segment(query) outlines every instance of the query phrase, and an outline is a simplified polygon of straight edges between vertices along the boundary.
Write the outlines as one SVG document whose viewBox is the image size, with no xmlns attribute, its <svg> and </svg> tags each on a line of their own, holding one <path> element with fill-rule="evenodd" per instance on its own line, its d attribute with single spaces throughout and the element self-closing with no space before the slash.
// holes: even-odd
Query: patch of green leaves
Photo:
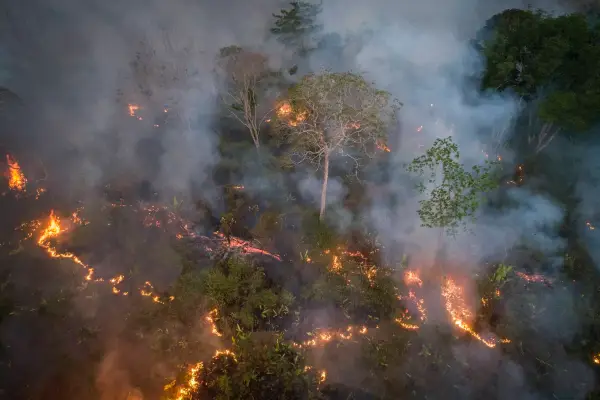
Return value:
<svg viewBox="0 0 600 400">
<path fill-rule="evenodd" d="M 437 228 L 443 228 L 449 235 L 455 235 L 460 227 L 465 227 L 468 220 L 475 218 L 475 214 L 481 202 L 482 194 L 495 188 L 498 184 L 493 173 L 493 167 L 498 163 L 486 161 L 484 166 L 473 166 L 469 172 L 459 161 L 460 155 L 458 147 L 453 141 L 451 136 L 443 139 L 437 139 L 424 155 L 417 157 L 408 165 L 407 170 L 422 179 L 417 186 L 418 191 L 423 194 L 427 194 L 428 198 L 420 201 L 420 208 L 418 212 L 424 227 Z"/>
</svg>

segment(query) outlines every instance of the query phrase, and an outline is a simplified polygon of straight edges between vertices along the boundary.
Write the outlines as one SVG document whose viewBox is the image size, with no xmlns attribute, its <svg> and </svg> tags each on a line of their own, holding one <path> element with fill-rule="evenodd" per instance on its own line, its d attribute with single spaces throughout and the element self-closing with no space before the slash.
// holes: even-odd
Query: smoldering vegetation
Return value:
<svg viewBox="0 0 600 400">
<path fill-rule="evenodd" d="M 440 399 L 591 399 L 598 395 L 598 295 L 597 174 L 595 113 L 584 131 L 566 128 L 541 138 L 544 121 L 529 116 L 536 103 L 513 87 L 484 87 L 490 64 L 476 37 L 484 37 L 491 17 L 509 9 L 527 9 L 519 0 L 491 3 L 472 0 L 454 0 L 444 3 L 377 0 L 367 3 L 332 0 L 291 4 L 274 0 L 209 2 L 188 0 L 115 2 L 56 0 L 3 4 L 0 33 L 0 149 L 6 158 L 0 201 L 0 397 L 14 399 L 207 399 L 211 398 Z M 460 148 L 460 163 L 469 170 L 492 160 L 494 188 L 479 194 L 475 216 L 453 237 L 443 227 L 424 228 L 417 178 L 406 166 L 448 136 Z M 587 4 L 539 1 L 530 5 L 557 16 L 583 10 L 593 22 L 596 8 Z M 300 97 L 313 76 L 340 80 L 327 89 L 348 107 L 338 112 L 324 90 Z M 334 132 L 332 120 L 344 128 L 322 142 L 304 142 L 321 125 Z M 382 99 L 399 100 L 394 119 L 380 123 Z"/>
</svg>

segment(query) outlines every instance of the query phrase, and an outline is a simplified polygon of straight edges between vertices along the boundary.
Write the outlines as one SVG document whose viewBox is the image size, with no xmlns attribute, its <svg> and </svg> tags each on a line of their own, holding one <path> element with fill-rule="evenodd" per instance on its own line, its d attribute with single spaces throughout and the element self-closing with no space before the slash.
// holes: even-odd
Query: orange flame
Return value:
<svg viewBox="0 0 600 400">
<path fill-rule="evenodd" d="M 8 185 L 10 190 L 21 192 L 25 191 L 27 180 L 21 169 L 20 165 L 18 163 L 14 158 L 7 154 L 6 158 L 8 166 L 7 176 L 8 180 Z"/>
<path fill-rule="evenodd" d="M 218 316 L 218 309 L 214 308 L 216 309 L 211 310 L 207 316 L 206 315 L 205 319 L 211 326 L 211 333 L 219 337 L 223 336 L 222 335 L 218 330 L 215 324 L 215 320 Z"/>
<path fill-rule="evenodd" d="M 95 269 L 86 264 L 77 256 L 70 252 L 60 252 L 51 242 L 69 230 L 62 226 L 60 218 L 52 210 L 48 218 L 48 223 L 43 229 L 38 239 L 37 244 L 46 251 L 49 256 L 53 258 L 68 259 L 87 270 L 84 280 L 88 282 L 105 282 L 104 278 L 94 278 Z M 111 289 L 114 294 L 118 294 L 124 296 L 128 296 L 129 292 L 123 291 L 117 287 L 125 279 L 124 275 L 118 275 L 107 281 L 112 287 Z M 153 302 L 164 304 L 160 296 L 154 294 L 154 288 L 150 282 L 146 282 L 140 293 L 143 296 L 152 297 Z M 76 224 L 87 224 L 78 215 L 78 210 L 71 215 L 70 222 Z M 22 226 L 32 229 L 36 229 L 42 225 L 38 220 Z M 167 298 L 170 301 L 174 300 L 173 295 Z M 34 232 L 30 232 L 26 236 L 31 237 Z"/>
<path fill-rule="evenodd" d="M 552 286 L 553 281 L 539 274 L 526 274 L 522 272 L 518 271 L 516 273 L 517 277 L 518 276 L 522 279 L 530 283 L 540 283 L 544 284 L 548 286 Z"/>
<path fill-rule="evenodd" d="M 136 115 L 136 112 L 140 110 L 140 106 L 135 104 L 128 104 L 128 108 L 129 114 L 131 117 L 135 117 L 136 119 L 140 120 L 144 119 L 141 117 Z"/>
<path fill-rule="evenodd" d="M 445 300 L 445 305 L 453 323 L 457 327 L 470 335 L 484 344 L 488 347 L 493 348 L 497 345 L 497 340 L 491 338 L 489 339 L 483 338 L 470 327 L 468 320 L 473 318 L 472 312 L 467 307 L 463 295 L 463 289 L 456 284 L 452 279 L 447 278 L 442 288 L 442 296 Z M 508 340 L 504 339 L 501 343 L 508 343 Z"/>
<path fill-rule="evenodd" d="M 407 286 L 417 285 L 417 286 L 421 287 L 423 283 L 417 272 L 410 270 L 404 274 L 404 280 Z"/>
<path fill-rule="evenodd" d="M 286 119 L 288 124 L 293 127 L 298 126 L 301 122 L 305 121 L 308 115 L 307 112 L 302 112 L 294 114 L 291 104 L 289 102 L 285 101 L 278 107 L 276 112 L 278 117 L 282 119 Z"/>
<path fill-rule="evenodd" d="M 362 335 L 366 335 L 369 329 L 365 326 L 350 326 L 345 329 L 340 330 L 320 329 L 315 332 L 309 334 L 312 338 L 299 343 L 294 342 L 292 345 L 297 348 L 310 348 L 322 346 L 334 340 L 345 341 L 352 340 L 355 334 Z"/>
<path fill-rule="evenodd" d="M 376 147 L 380 150 L 387 152 L 391 152 L 390 148 L 383 142 L 381 141 L 379 141 L 376 143 Z"/>
<path fill-rule="evenodd" d="M 194 391 L 199 387 L 200 383 L 197 377 L 199 373 L 203 368 L 203 363 L 199 362 L 189 368 L 188 373 L 188 378 L 187 382 L 178 389 L 176 396 L 173 400 L 183 400 L 190 399 Z M 172 385 L 165 386 L 165 390 L 170 389 Z"/>
<path fill-rule="evenodd" d="M 249 242 L 236 237 L 229 237 L 229 247 L 234 248 L 240 249 L 242 253 L 255 254 L 259 254 L 271 257 L 279 261 L 282 261 L 281 257 L 277 254 L 274 254 L 267 251 L 254 246 Z M 216 231 L 218 232 L 213 232 L 215 236 L 223 240 L 228 240 L 223 233 Z"/>
</svg>

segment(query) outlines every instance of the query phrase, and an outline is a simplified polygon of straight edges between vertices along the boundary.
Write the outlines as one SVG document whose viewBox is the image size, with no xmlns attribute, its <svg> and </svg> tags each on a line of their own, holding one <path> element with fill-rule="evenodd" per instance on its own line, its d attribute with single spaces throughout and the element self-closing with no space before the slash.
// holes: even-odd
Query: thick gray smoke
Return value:
<svg viewBox="0 0 600 400">
<path fill-rule="evenodd" d="M 374 176 L 386 174 L 388 184 L 384 190 L 370 192 L 371 206 L 366 210 L 364 219 L 380 236 L 390 260 L 399 260 L 404 253 L 412 256 L 412 267 L 429 268 L 434 262 L 440 243 L 438 230 L 422 228 L 417 214 L 418 200 L 404 166 L 431 145 L 435 139 L 450 136 L 459 144 L 462 162 L 468 165 L 481 164 L 487 158 L 494 160 L 500 155 L 506 168 L 513 169 L 517 158 L 503 146 L 511 136 L 514 120 L 521 108 L 518 100 L 508 95 L 479 93 L 476 81 L 484 66 L 481 59 L 468 42 L 492 15 L 508 8 L 526 8 L 528 4 L 519 1 L 485 2 L 474 0 L 459 0 L 441 3 L 428 1 L 416 2 L 383 0 L 371 2 L 326 1 L 323 5 L 322 22 L 325 34 L 337 34 L 345 47 L 337 61 L 327 57 L 327 50 L 316 52 L 310 63 L 313 69 L 329 66 L 336 70 L 352 69 L 362 72 L 380 86 L 388 90 L 404 103 L 397 132 L 389 138 L 393 160 L 388 171 L 372 170 Z M 467 232 L 446 241 L 446 255 L 465 275 L 476 276 L 484 267 L 484 260 L 508 261 L 507 256 L 516 245 L 524 245 L 547 256 L 546 273 L 552 274 L 560 264 L 566 243 L 557 234 L 565 215 L 562 207 L 552 198 L 531 191 L 525 186 L 509 189 L 507 193 L 511 207 L 501 213 L 483 210 Z M 580 321 L 567 312 L 551 320 L 544 320 L 545 329 L 562 329 L 568 337 L 560 339 L 566 342 L 574 335 L 573 329 Z M 553 12 L 571 11 L 567 6 L 549 2 L 530 3 L 532 7 L 540 7 Z M 513 381 L 509 386 L 519 389 L 522 376 L 515 366 L 504 378 Z M 566 293 L 561 306 L 575 312 L 570 293 Z M 586 388 L 592 379 L 587 370 L 580 380 Z M 473 360 L 473 364 L 488 365 L 485 360 Z M 501 398 L 509 398 L 511 390 L 507 389 Z M 585 396 L 584 390 L 575 396 Z"/>
<path fill-rule="evenodd" d="M 149 180 L 160 190 L 187 192 L 190 180 L 210 183 L 210 168 L 219 159 L 216 155 L 217 136 L 212 129 L 218 99 L 213 71 L 215 57 L 219 48 L 233 44 L 261 46 L 265 41 L 271 10 L 278 9 L 275 1 L 258 2 L 228 1 L 216 3 L 184 0 L 173 2 L 149 1 L 118 2 L 54 0 L 29 3 L 25 8 L 17 1 L 5 6 L 1 43 L 2 83 L 23 98 L 24 112 L 7 133 L 3 131 L 4 141 L 16 142 L 23 148 L 36 148 L 56 171 L 53 178 L 80 196 L 107 178 Z M 129 116 L 128 103 L 139 106 L 134 117 Z M 163 108 L 169 109 L 167 115 L 160 115 Z"/>
</svg>

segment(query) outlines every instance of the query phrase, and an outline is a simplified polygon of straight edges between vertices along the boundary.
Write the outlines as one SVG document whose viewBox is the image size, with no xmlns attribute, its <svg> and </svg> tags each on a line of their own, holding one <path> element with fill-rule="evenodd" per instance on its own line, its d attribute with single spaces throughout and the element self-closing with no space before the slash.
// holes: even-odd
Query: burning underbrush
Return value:
<svg viewBox="0 0 600 400">
<path fill-rule="evenodd" d="M 139 305 L 137 310 L 124 314 L 120 339 L 151 352 L 162 369 L 148 384 L 136 383 L 147 393 L 164 392 L 168 399 L 214 398 L 226 383 L 238 399 L 256 392 L 268 398 L 284 393 L 292 398 L 308 393 L 326 392 L 329 384 L 349 383 L 349 375 L 364 389 L 380 395 L 379 387 L 401 369 L 406 384 L 418 392 L 427 385 L 412 377 L 415 368 L 442 368 L 444 363 L 461 370 L 437 346 L 475 343 L 486 351 L 503 346 L 505 351 L 523 343 L 517 330 L 506 328 L 513 322 L 504 308 L 517 294 L 556 290 L 556 281 L 501 265 L 481 279 L 449 272 L 444 276 L 434 275 L 431 268 L 411 264 L 387 265 L 378 244 L 345 238 L 331 232 L 313 231 L 298 240 L 299 255 L 287 255 L 234 235 L 235 214 L 223 215 L 218 230 L 208 230 L 174 200 L 172 204 L 118 201 L 99 205 L 81 205 L 73 210 L 48 209 L 38 218 L 21 224 L 7 245 L 12 256 L 36 254 L 57 264 L 44 263 L 44 268 L 70 268 L 77 294 L 84 298 L 98 293 L 115 299 L 122 308 L 126 302 Z M 28 183 L 12 157 L 7 176 L 10 191 L 22 200 Z M 20 308 L 20 313 L 40 311 L 39 305 Z M 531 305 L 530 315 L 540 318 L 540 310 Z M 44 191 L 32 198 L 44 205 Z M 275 358 L 281 362 L 276 373 L 272 370 Z M 278 274 L 269 273 L 269 268 L 279 270 Z M 242 191 L 243 187 L 237 186 L 229 190 Z M 413 360 L 414 366 L 406 365 L 406 360 Z M 291 284 L 300 278 L 302 284 Z"/>
</svg>

